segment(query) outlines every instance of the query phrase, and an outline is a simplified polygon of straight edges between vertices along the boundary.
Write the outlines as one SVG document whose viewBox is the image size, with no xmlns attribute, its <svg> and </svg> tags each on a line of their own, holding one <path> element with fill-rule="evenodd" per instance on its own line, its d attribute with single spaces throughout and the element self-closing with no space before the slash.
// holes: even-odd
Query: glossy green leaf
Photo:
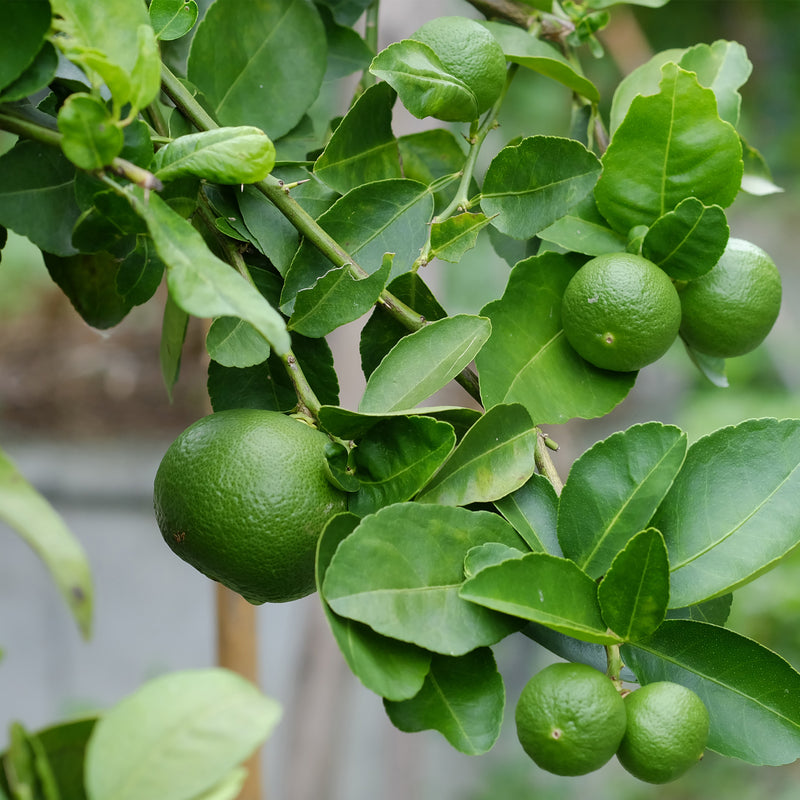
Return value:
<svg viewBox="0 0 800 800">
<path fill-rule="evenodd" d="M 742 191 L 755 196 L 764 196 L 784 192 L 783 188 L 775 183 L 770 169 L 763 156 L 754 148 L 742 139 L 744 166 L 744 174 L 742 180 Z"/>
<path fill-rule="evenodd" d="M 261 364 L 269 357 L 269 345 L 253 326 L 243 320 L 233 317 L 219 317 L 212 322 L 206 337 L 206 348 L 211 358 L 222 366 L 243 368 Z"/>
<path fill-rule="evenodd" d="M 169 673 L 150 681 L 106 712 L 96 725 L 87 747 L 85 774 L 88 800 L 143 800 L 157 797 L 163 800 L 188 800 L 213 788 L 252 753 L 271 732 L 281 716 L 280 706 L 239 675 L 224 669 L 202 669 Z"/>
<path fill-rule="evenodd" d="M 211 253 L 198 232 L 156 195 L 151 195 L 146 203 L 136 192 L 128 195 L 133 206 L 145 221 L 159 256 L 166 265 L 169 290 L 174 299 L 187 313 L 200 317 L 235 316 L 251 323 L 262 335 L 277 355 L 285 355 L 290 348 L 291 343 L 283 318 L 274 310 L 260 293 L 238 273 Z"/>
<path fill-rule="evenodd" d="M 160 285 L 164 270 L 163 262 L 159 259 L 152 241 L 146 234 L 139 234 L 135 236 L 133 249 L 128 252 L 120 262 L 116 274 L 116 290 L 123 297 L 125 302 L 131 306 L 140 305 L 148 301 L 155 293 Z"/>
<path fill-rule="evenodd" d="M 256 189 L 247 185 L 242 192 L 237 192 L 237 200 L 241 218 L 249 235 L 256 243 L 257 249 L 266 256 L 281 274 L 285 274 L 298 247 L 299 235 L 297 231 L 281 212 Z"/>
<path fill-rule="evenodd" d="M 39 51 L 30 65 L 13 81 L 0 90 L 0 102 L 12 102 L 20 100 L 35 94 L 46 87 L 54 78 L 58 65 L 58 55 L 55 48 L 50 41 L 46 41 Z"/>
<path fill-rule="evenodd" d="M 159 150 L 151 169 L 161 181 L 167 182 L 190 174 L 213 183 L 238 185 L 258 182 L 271 173 L 275 163 L 275 147 L 269 138 L 260 129 L 250 126 L 239 126 L 204 131 L 179 137 Z"/>
<path fill-rule="evenodd" d="M 730 615 L 733 598 L 733 593 L 729 593 L 698 604 L 674 609 L 669 609 L 666 615 L 668 619 L 684 619 L 724 626 Z"/>
<path fill-rule="evenodd" d="M 479 233 L 490 221 L 483 213 L 469 213 L 465 212 L 451 217 L 441 222 L 433 222 L 431 226 L 430 246 L 432 256 L 453 263 L 459 262 L 465 253 L 474 247 Z"/>
<path fill-rule="evenodd" d="M 551 252 L 522 261 L 514 267 L 502 298 L 487 305 L 481 313 L 492 321 L 492 335 L 476 357 L 484 406 L 488 408 L 501 403 L 520 403 L 526 407 L 535 424 L 560 423 L 575 417 L 592 418 L 607 413 L 625 398 L 635 380 L 635 373 L 619 373 L 600 370 L 579 357 L 565 339 L 561 326 L 561 297 L 578 264 L 569 256 Z"/>
<path fill-rule="evenodd" d="M 542 475 L 534 473 L 522 487 L 493 502 L 495 507 L 512 525 L 534 552 L 545 552 L 558 556 L 562 555 L 557 536 L 558 495 L 550 481 Z"/>
<path fill-rule="evenodd" d="M 418 693 L 430 668 L 431 653 L 412 644 L 381 635 L 362 623 L 337 615 L 324 600 L 323 607 L 332 632 L 343 655 L 351 670 L 367 688 L 381 696 L 397 702 L 412 697 Z M 326 526 L 318 543 L 316 566 L 317 585 L 320 595 L 326 572 L 337 547 L 359 524 L 360 518 L 354 514 L 344 513 L 332 518 Z"/>
<path fill-rule="evenodd" d="M 595 256 L 610 252 L 624 251 L 626 244 L 625 239 L 610 228 L 607 222 L 598 211 L 593 196 L 589 196 L 579 203 L 570 211 L 543 230 L 537 235 L 545 241 L 553 243 L 569 251 Z"/>
<path fill-rule="evenodd" d="M 469 550 L 465 558 L 464 569 L 465 578 L 470 578 L 486 567 L 495 565 L 510 559 L 520 558 L 530 551 L 495 542 L 489 542 Z"/>
<path fill-rule="evenodd" d="M 347 500 L 349 510 L 362 517 L 392 503 L 409 501 L 427 482 L 454 448 L 456 439 L 452 426 L 429 417 L 413 416 L 391 418 L 374 427 L 358 441 L 354 454 L 357 474 L 361 488 Z"/>
<path fill-rule="evenodd" d="M 671 607 L 687 606 L 732 590 L 771 568 L 800 541 L 800 524 L 796 512 L 796 501 L 800 479 L 800 420 L 746 420 L 739 425 L 721 429 L 697 441 L 689 450 L 683 467 L 652 521 L 664 536 L 669 551 L 671 567 Z"/>
<path fill-rule="evenodd" d="M 113 121 L 111 113 L 103 101 L 91 95 L 80 93 L 76 93 L 69 96 L 58 113 L 58 127 L 62 134 L 61 146 L 66 156 L 78 167 L 85 170 L 97 170 L 109 164 L 121 152 L 123 145 L 123 132 Z"/>
<path fill-rule="evenodd" d="M 461 314 L 430 323 L 414 333 L 406 336 L 397 343 L 371 374 L 359 405 L 359 412 L 376 413 L 413 408 L 447 384 L 471 362 L 489 336 L 491 326 L 487 318 Z"/>
<path fill-rule="evenodd" d="M 222 126 L 253 125 L 259 127 L 275 140 L 294 128 L 317 97 L 325 72 L 327 57 L 327 45 L 324 26 L 311 0 L 253 0 L 243 3 L 238 0 L 217 0 L 208 9 L 193 38 L 187 66 L 187 77 L 204 95 L 214 116 Z"/>
<path fill-rule="evenodd" d="M 394 258 L 393 254 L 385 254 L 381 268 L 366 277 L 356 278 L 348 267 L 336 268 L 319 278 L 313 286 L 300 291 L 295 300 L 293 312 L 288 324 L 289 329 L 310 337 L 323 337 L 341 326 L 357 319 L 372 309 L 383 291 L 390 275 Z"/>
<path fill-rule="evenodd" d="M 43 44 L 50 27 L 51 14 L 50 5 L 46 0 L 29 0 L 24 3 L 5 3 L 3 11 L 3 25 L 0 31 L 0 51 L 4 54 L 0 66 L 0 89 L 3 89 L 20 77 L 27 68 L 33 63 Z"/>
<path fill-rule="evenodd" d="M 176 304 L 173 298 L 168 295 L 165 304 L 159 348 L 159 356 L 162 378 L 169 398 L 172 399 L 172 390 L 179 377 L 181 356 L 189 318 L 188 314 Z"/>
<path fill-rule="evenodd" d="M 427 238 L 427 227 L 433 212 L 433 199 L 428 188 L 414 181 L 402 179 L 378 181 L 358 187 L 339 199 L 317 220 L 320 226 L 337 241 L 347 243 L 347 252 L 370 275 L 382 266 L 385 254 L 394 253 L 392 278 L 410 270 Z M 308 288 L 334 267 L 333 263 L 308 241 L 303 241 L 287 273 L 280 306 L 285 313 L 291 313 L 297 293 L 303 289 Z"/>
<path fill-rule="evenodd" d="M 431 116 L 444 121 L 470 122 L 478 117 L 478 104 L 475 95 L 467 85 L 444 67 L 432 48 L 425 44 L 411 39 L 405 39 L 391 44 L 377 55 L 370 66 L 370 72 L 393 87 L 397 93 L 404 107 L 414 116 L 420 119 Z"/>
<path fill-rule="evenodd" d="M 603 575 L 619 551 L 623 549 L 631 538 L 645 528 L 681 468 L 686 451 L 686 434 L 676 427 L 656 422 L 635 425 L 596 443 L 573 463 L 560 497 L 558 520 L 558 538 L 565 556 L 573 560 L 594 579 Z"/>
<path fill-rule="evenodd" d="M 492 217 L 491 224 L 502 232 L 516 239 L 528 239 L 547 227 L 565 214 L 591 191 L 598 179 L 601 167 L 599 160 L 579 142 L 571 139 L 549 136 L 532 136 L 502 149 L 493 159 L 486 172 L 481 195 L 481 209 L 487 216 Z"/>
<path fill-rule="evenodd" d="M 516 490 L 528 480 L 534 471 L 534 456 L 537 434 L 523 405 L 497 405 L 482 415 L 465 435 L 451 455 L 417 496 L 417 502 L 450 505 L 464 505 L 494 501 Z"/>
<path fill-rule="evenodd" d="M 507 60 L 560 82 L 576 93 L 582 95 L 593 102 L 598 102 L 600 98 L 599 92 L 592 82 L 583 75 L 574 64 L 567 60 L 557 47 L 532 35 L 521 28 L 505 24 L 489 22 L 484 24 L 498 41 L 503 49 Z"/>
<path fill-rule="evenodd" d="M 717 205 L 705 206 L 695 198 L 687 198 L 652 224 L 645 235 L 642 244 L 642 255 L 657 264 L 674 280 L 691 280 L 710 270 L 723 254 L 729 235 L 729 229 L 724 211 Z"/>
<path fill-rule="evenodd" d="M 493 746 L 500 734 L 505 703 L 505 691 L 502 678 L 496 667 L 494 656 L 489 648 L 479 648 L 472 652 L 458 657 L 435 655 L 432 660 L 430 671 L 420 692 L 412 698 L 401 702 L 384 701 L 386 712 L 393 725 L 405 733 L 432 729 L 440 732 L 455 749 L 468 755 L 478 755 L 486 752 Z"/>
<path fill-rule="evenodd" d="M 378 83 L 367 89 L 357 100 L 336 128 L 324 150 L 314 165 L 314 172 L 317 177 L 342 195 L 363 184 L 381 180 L 403 177 L 397 141 L 392 130 L 392 110 L 397 95 L 388 83 Z"/>
<path fill-rule="evenodd" d="M 152 26 L 158 39 L 162 41 L 170 41 L 180 38 L 189 32 L 197 20 L 198 14 L 198 7 L 195 0 L 152 0 L 149 7 L 149 14 Z"/>
<path fill-rule="evenodd" d="M 82 546 L 69 530 L 62 519 L 47 501 L 20 473 L 7 455 L 0 450 L 0 520 L 17 532 L 45 564 L 84 636 L 88 637 L 91 633 L 93 592 L 89 565 Z"/>
<path fill-rule="evenodd" d="M 699 695 L 708 709 L 710 718 L 709 748 L 725 756 L 738 758 L 749 763 L 777 765 L 793 762 L 800 756 L 800 675 L 781 657 L 757 643 L 725 628 L 687 620 L 668 620 L 646 640 L 622 647 L 623 658 L 643 683 L 668 680 L 683 684 Z"/>
<path fill-rule="evenodd" d="M 455 427 L 464 411 L 469 418 L 467 427 L 471 426 L 480 414 L 477 410 L 451 406 L 422 407 L 411 410 L 403 409 L 398 411 L 381 413 L 362 413 L 333 405 L 323 405 L 318 413 L 321 427 L 333 435 L 343 439 L 361 439 L 374 427 L 398 417 L 418 416 L 424 415 L 445 421 Z"/>
<path fill-rule="evenodd" d="M 664 620 L 669 600 L 669 564 L 666 546 L 660 532 L 653 528 L 648 528 L 633 536 L 622 550 L 618 553 L 598 587 L 598 598 L 603 618 L 609 628 L 626 641 L 636 641 L 653 633 Z"/>
<path fill-rule="evenodd" d="M 459 598 L 458 593 L 463 580 L 463 560 L 471 548 L 491 540 L 513 546 L 520 541 L 515 531 L 496 514 L 453 507 L 403 503 L 387 507 L 363 519 L 359 526 L 338 547 L 329 566 L 323 586 L 323 595 L 336 613 L 365 623 L 379 633 L 446 655 L 461 655 L 478 647 L 495 643 L 517 628 L 515 620 Z"/>
<path fill-rule="evenodd" d="M 739 191 L 743 171 L 741 143 L 734 127 L 719 118 L 714 93 L 699 84 L 695 75 L 668 61 L 663 68 L 659 94 L 634 98 L 626 116 L 615 132 L 603 157 L 603 172 L 595 188 L 595 197 L 599 210 L 616 231 L 624 234 L 636 225 L 649 225 L 688 197 L 695 197 L 706 206 L 718 205 L 724 208 L 731 204 Z"/>
<path fill-rule="evenodd" d="M 602 645 L 618 643 L 620 639 L 608 630 L 602 618 L 597 598 L 597 588 L 595 582 L 571 561 L 544 553 L 529 553 L 518 559 L 510 559 L 494 566 L 487 567 L 465 581 L 459 593 L 461 598 L 503 613 L 541 624 L 577 639 Z"/>
<path fill-rule="evenodd" d="M 56 148 L 32 141 L 20 140 L 12 149 L 0 157 L 0 224 L 28 238 L 42 250 L 62 256 L 74 255 L 77 251 L 72 244 L 72 230 L 80 215 L 75 196 L 75 166 Z"/>
</svg>

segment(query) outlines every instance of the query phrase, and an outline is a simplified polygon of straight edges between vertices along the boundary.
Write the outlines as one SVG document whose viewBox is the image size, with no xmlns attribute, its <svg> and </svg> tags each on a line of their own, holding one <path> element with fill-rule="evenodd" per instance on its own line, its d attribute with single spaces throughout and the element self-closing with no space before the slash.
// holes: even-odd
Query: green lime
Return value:
<svg viewBox="0 0 800 800">
<path fill-rule="evenodd" d="M 691 690 L 681 685 L 665 681 L 648 684 L 626 696 L 624 703 L 627 715 L 627 728 L 617 753 L 618 760 L 626 770 L 642 781 L 657 784 L 669 782 L 679 777 L 701 758 L 706 745 L 709 729 L 709 714 L 701 699 Z"/>
<path fill-rule="evenodd" d="M 624 372 L 637 370 L 655 361 L 665 354 L 677 336 L 681 318 L 681 305 L 676 289 L 664 271 L 648 260 L 638 255 L 624 252 L 615 252 L 595 257 L 582 266 L 571 279 L 562 297 L 562 326 L 568 342 L 586 360 L 600 368 Z"/>
<path fill-rule="evenodd" d="M 610 679 L 598 670 L 583 664 L 571 663 L 556 663 L 545 668 L 532 677 L 523 690 L 516 707 L 516 722 L 518 738 L 524 750 L 539 767 L 555 774 L 567 776 L 583 775 L 601 767 L 614 755 L 625 732 L 626 718 L 623 700 Z"/>
<path fill-rule="evenodd" d="M 782 289 L 779 271 L 770 256 L 758 246 L 740 239 L 730 239 L 722 256 L 710 271 L 690 282 L 679 292 L 683 313 L 680 334 L 692 348 L 707 355 L 724 358 L 739 356 L 751 351 L 764 340 L 776 321 L 781 305 Z"/>
<path fill-rule="evenodd" d="M 410 38 L 427 45 L 432 49 L 446 70 L 469 88 L 475 96 L 478 115 L 488 110 L 501 95 L 506 79 L 506 62 L 504 53 L 499 43 L 489 31 L 475 20 L 458 16 L 447 16 L 434 19 L 419 28 Z M 472 121 L 472 114 L 469 119 L 459 119 L 451 121 Z"/>
<path fill-rule="evenodd" d="M 332 515 L 346 509 L 346 495 L 332 486 L 326 479 L 324 448 L 329 440 L 325 434 L 294 418 L 273 411 L 244 409 L 216 412 L 197 421 L 179 435 L 166 452 L 155 476 L 154 503 L 157 521 L 165 541 L 176 554 L 210 578 L 229 587 L 253 603 L 290 601 L 312 593 L 315 587 L 314 563 L 317 541 L 326 522 Z"/>
</svg>

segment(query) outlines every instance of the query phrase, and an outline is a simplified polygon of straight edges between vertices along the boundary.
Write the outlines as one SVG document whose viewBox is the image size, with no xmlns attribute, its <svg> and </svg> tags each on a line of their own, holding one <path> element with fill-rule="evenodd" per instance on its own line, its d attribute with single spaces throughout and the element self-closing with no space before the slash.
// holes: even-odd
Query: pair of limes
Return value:
<svg viewBox="0 0 800 800">
<path fill-rule="evenodd" d="M 652 363 L 665 354 L 679 334 L 691 348 L 706 355 L 724 358 L 742 355 L 752 350 L 762 342 L 776 321 L 781 305 L 781 277 L 769 254 L 756 245 L 740 239 L 730 239 L 722 256 L 711 270 L 677 289 L 668 275 L 655 264 L 639 255 L 623 252 L 600 255 L 583 265 L 569 282 L 562 298 L 562 327 L 568 342 L 586 360 L 600 368 L 616 371 L 634 371 Z"/>
<path fill-rule="evenodd" d="M 665 783 L 676 779 L 700 759 L 705 749 L 709 727 L 709 716 L 705 706 L 696 693 L 681 685 L 666 680 L 648 684 L 622 697 L 608 676 L 589 666 L 576 663 L 556 663 L 545 668 L 532 677 L 523 690 L 516 707 L 516 721 L 518 737 L 526 753 L 543 769 L 562 776 L 584 775 L 603 766 L 616 754 L 619 761 L 633 776 L 650 783 Z"/>
</svg>

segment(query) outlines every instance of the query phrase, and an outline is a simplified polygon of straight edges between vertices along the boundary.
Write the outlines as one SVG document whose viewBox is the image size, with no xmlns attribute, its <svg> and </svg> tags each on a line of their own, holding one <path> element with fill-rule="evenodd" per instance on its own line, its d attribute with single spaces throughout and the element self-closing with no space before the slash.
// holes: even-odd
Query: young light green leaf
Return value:
<svg viewBox="0 0 800 800">
<path fill-rule="evenodd" d="M 16 531 L 36 553 L 48 569 L 84 636 L 88 638 L 91 632 L 93 591 L 89 565 L 82 546 L 69 530 L 62 519 L 47 501 L 19 472 L 16 467 L 4 452 L 0 449 L 0 520 Z"/>
<path fill-rule="evenodd" d="M 424 416 L 390 418 L 375 426 L 359 440 L 354 452 L 356 471 L 360 484 L 358 491 L 349 498 L 348 509 L 362 517 L 392 503 L 409 501 L 423 487 L 454 448 L 456 439 L 452 425 Z"/>
<path fill-rule="evenodd" d="M 725 756 L 738 758 L 749 763 L 777 765 L 793 762 L 800 756 L 800 675 L 784 659 L 755 642 L 725 628 L 688 620 L 666 620 L 660 628 L 647 639 L 623 647 L 622 656 L 642 683 L 669 680 L 685 685 L 699 695 L 708 709 L 710 718 L 709 748 Z"/>
<path fill-rule="evenodd" d="M 377 83 L 363 93 L 336 128 L 324 150 L 314 164 L 314 175 L 340 194 L 345 194 L 352 189 L 369 182 L 403 177 L 397 141 L 392 130 L 392 109 L 397 95 L 388 83 Z"/>
<path fill-rule="evenodd" d="M 446 655 L 461 655 L 481 646 L 494 644 L 519 627 L 515 620 L 459 598 L 465 556 L 471 548 L 491 540 L 517 547 L 521 540 L 514 530 L 496 514 L 459 508 L 411 503 L 390 505 L 363 519 L 359 526 L 338 547 L 332 559 L 323 583 L 323 596 L 337 614 L 363 622 L 379 633 Z"/>
<path fill-rule="evenodd" d="M 470 549 L 465 557 L 464 570 L 465 578 L 470 578 L 486 567 L 495 565 L 510 559 L 522 558 L 528 551 L 495 542 L 489 542 Z"/>
<path fill-rule="evenodd" d="M 132 205 L 145 221 L 159 256 L 167 267 L 167 280 L 170 293 L 184 311 L 198 317 L 236 316 L 252 324 L 266 340 L 277 355 L 282 356 L 290 350 L 291 342 L 284 320 L 251 283 L 211 253 L 201 236 L 189 223 L 174 211 L 157 195 L 151 195 L 146 202 L 138 191 L 127 195 Z"/>
<path fill-rule="evenodd" d="M 235 0 L 217 0 L 209 8 L 194 34 L 187 64 L 187 77 L 203 94 L 209 104 L 211 112 L 221 125 L 255 125 L 276 140 L 294 128 L 317 97 L 325 73 L 327 58 L 327 43 L 323 24 L 314 5 L 306 0 L 249 0 L 246 4 Z"/>
<path fill-rule="evenodd" d="M 660 532 L 653 528 L 648 528 L 633 536 L 624 548 L 618 553 L 598 587 L 598 597 L 602 615 L 609 628 L 626 641 L 636 641 L 653 633 L 664 620 L 669 600 L 669 564 L 666 546 Z"/>
<path fill-rule="evenodd" d="M 603 575 L 619 551 L 625 547 L 629 540 L 646 526 L 681 468 L 686 451 L 686 434 L 677 427 L 656 422 L 650 422 L 633 426 L 593 445 L 574 462 L 560 497 L 558 520 L 558 538 L 565 556 L 573 560 L 594 579 Z"/>
<path fill-rule="evenodd" d="M 550 481 L 541 474 L 533 474 L 523 486 L 494 502 L 495 508 L 508 520 L 534 552 L 546 552 L 556 556 L 562 555 L 557 536 L 558 495 Z"/>
<path fill-rule="evenodd" d="M 699 84 L 695 75 L 668 61 L 663 68 L 659 94 L 650 96 L 637 96 L 632 102 L 625 118 L 615 132 L 603 158 L 603 171 L 595 189 L 595 197 L 599 210 L 616 231 L 624 234 L 636 225 L 649 225 L 688 197 L 695 197 L 706 206 L 718 205 L 724 208 L 731 204 L 739 191 L 743 169 L 741 144 L 734 128 L 718 116 L 714 93 Z"/>
<path fill-rule="evenodd" d="M 323 608 L 336 641 L 351 670 L 367 688 L 383 697 L 396 701 L 409 699 L 418 693 L 430 668 L 431 653 L 415 645 L 379 634 L 363 623 L 337 615 L 323 599 Z M 331 560 L 338 546 L 360 523 L 359 517 L 349 513 L 342 513 L 331 519 L 323 531 L 318 544 L 316 564 L 317 587 L 321 597 L 325 575 Z"/>
<path fill-rule="evenodd" d="M 494 406 L 481 416 L 465 435 L 450 456 L 418 495 L 417 501 L 423 503 L 439 503 L 445 505 L 463 505 L 495 501 L 522 486 L 532 475 L 535 467 L 534 458 L 537 434 L 526 409 L 518 404 Z"/>
<path fill-rule="evenodd" d="M 528 239 L 547 227 L 565 214 L 588 194 L 596 184 L 601 168 L 599 160 L 579 142 L 571 139 L 548 136 L 533 136 L 504 148 L 494 157 L 487 170 L 481 193 L 481 210 L 491 218 L 491 224 L 502 232 L 516 239 Z"/>
<path fill-rule="evenodd" d="M 539 233 L 539 237 L 545 241 L 554 243 L 569 251 L 595 256 L 610 252 L 624 251 L 626 244 L 625 239 L 610 228 L 607 222 L 598 211 L 593 196 L 588 196 L 567 213 Z"/>
<path fill-rule="evenodd" d="M 481 313 L 492 321 L 492 335 L 476 357 L 483 403 L 485 408 L 504 403 L 519 403 L 525 406 L 535 424 L 561 423 L 575 417 L 592 418 L 605 414 L 623 400 L 635 381 L 635 373 L 623 373 L 600 370 L 579 357 L 566 341 L 561 326 L 561 297 L 577 266 L 570 256 L 549 252 L 519 262 L 512 270 L 502 298 L 487 305 Z"/>
<path fill-rule="evenodd" d="M 275 147 L 267 135 L 261 130 L 252 126 L 237 126 L 204 131 L 179 137 L 158 151 L 151 169 L 161 181 L 168 182 L 190 174 L 213 183 L 234 185 L 256 183 L 269 175 L 275 164 Z"/>
<path fill-rule="evenodd" d="M 719 205 L 705 206 L 696 198 L 690 197 L 679 203 L 677 207 L 657 219 L 649 228 L 642 242 L 642 255 L 655 263 L 675 280 L 692 280 L 710 270 L 722 256 L 729 237 L 729 228 L 724 210 Z"/>
<path fill-rule="evenodd" d="M 663 533 L 670 554 L 671 574 L 671 607 L 691 605 L 730 591 L 773 567 L 800 539 L 800 523 L 795 512 L 800 476 L 800 420 L 760 419 L 721 429 L 697 441 L 688 451 L 684 465 L 651 522 Z"/>
<path fill-rule="evenodd" d="M 453 263 L 459 262 L 465 253 L 475 246 L 479 232 L 491 221 L 483 213 L 471 213 L 465 212 L 448 218 L 441 222 L 433 222 L 431 226 L 430 244 L 432 257 Z"/>
<path fill-rule="evenodd" d="M 192 800 L 236 800 L 240 795 L 248 775 L 247 769 L 243 767 L 236 767 L 226 776 L 213 786 L 199 795 L 195 796 Z"/>
<path fill-rule="evenodd" d="M 85 775 L 88 800 L 143 800 L 157 797 L 163 800 L 189 800 L 213 788 L 252 753 L 271 732 L 281 717 L 280 706 L 239 675 L 225 669 L 201 669 L 170 673 L 150 681 L 106 712 L 98 722 L 91 736 L 86 754 Z"/>
<path fill-rule="evenodd" d="M 195 0 L 152 0 L 148 10 L 152 26 L 158 39 L 162 41 L 170 41 L 180 38 L 190 31 L 197 20 L 198 14 L 198 7 Z"/>
<path fill-rule="evenodd" d="M 0 51 L 4 54 L 0 66 L 0 89 L 4 89 L 21 76 L 26 69 L 33 63 L 44 42 L 51 23 L 51 13 L 49 3 L 44 0 L 29 0 L 25 3 L 7 3 L 4 8 L 4 23 L 0 32 Z"/>
<path fill-rule="evenodd" d="M 595 582 L 571 561 L 544 553 L 529 553 L 521 558 L 507 560 L 494 566 L 486 567 L 464 582 L 459 593 L 460 598 L 503 613 L 541 624 L 579 640 L 603 645 L 618 643 L 621 639 L 607 629 L 602 617 L 597 599 L 597 588 Z"/>
<path fill-rule="evenodd" d="M 400 340 L 386 356 L 370 376 L 359 406 L 359 412 L 380 413 L 404 409 L 411 409 L 443 387 L 468 365 L 489 337 L 491 325 L 487 318 L 462 314 L 433 322 Z"/>
<path fill-rule="evenodd" d="M 434 655 L 429 673 L 419 693 L 412 698 L 401 702 L 384 701 L 385 710 L 394 726 L 407 733 L 433 729 L 440 732 L 455 749 L 468 755 L 477 755 L 487 752 L 495 743 L 501 730 L 505 700 L 505 691 L 502 678 L 496 667 L 494 656 L 489 648 L 480 648 L 460 657 Z"/>
<path fill-rule="evenodd" d="M 206 337 L 206 348 L 210 357 L 216 362 L 224 366 L 243 368 L 263 363 L 270 355 L 269 345 L 253 326 L 239 318 L 231 317 L 219 317 L 212 322 Z"/>
</svg>

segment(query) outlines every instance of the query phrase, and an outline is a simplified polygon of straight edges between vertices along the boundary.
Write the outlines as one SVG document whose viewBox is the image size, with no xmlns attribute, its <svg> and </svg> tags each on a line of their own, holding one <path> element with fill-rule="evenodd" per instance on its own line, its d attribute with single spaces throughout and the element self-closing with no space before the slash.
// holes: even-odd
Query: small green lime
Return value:
<svg viewBox="0 0 800 800">
<path fill-rule="evenodd" d="M 616 751 L 625 732 L 626 718 L 623 700 L 610 679 L 599 671 L 586 665 L 574 663 L 556 663 L 545 668 L 532 677 L 525 686 L 517 703 L 515 716 L 518 738 L 524 750 L 539 767 L 557 775 L 572 776 L 586 774 L 599 768 L 609 761 Z"/>
<path fill-rule="evenodd" d="M 680 291 L 682 310 L 681 336 L 694 349 L 707 355 L 724 358 L 739 356 L 751 351 L 763 341 L 772 328 L 780 311 L 782 292 L 781 278 L 778 269 L 768 254 L 756 245 L 740 239 L 730 239 L 722 256 L 710 271 L 690 282 Z"/>
<path fill-rule="evenodd" d="M 665 680 L 645 685 L 626 696 L 624 703 L 627 715 L 627 728 L 617 753 L 617 758 L 624 768 L 637 778 L 648 783 L 661 784 L 677 779 L 701 758 L 706 745 L 709 729 L 709 714 L 701 699 L 691 689 Z"/>
<path fill-rule="evenodd" d="M 329 440 L 325 434 L 296 419 L 273 411 L 241 409 L 216 412 L 197 421 L 178 436 L 164 455 L 154 481 L 154 503 L 157 521 L 165 541 L 176 554 L 207 576 L 233 589 L 254 604 L 289 601 L 311 594 L 315 587 L 314 563 L 317 541 L 328 518 L 346 508 L 345 494 L 332 486 L 326 478 L 324 449 Z"/>
<path fill-rule="evenodd" d="M 600 368 L 624 372 L 638 370 L 663 356 L 677 337 L 681 319 L 681 306 L 677 291 L 666 273 L 653 263 L 639 255 L 623 252 L 616 252 L 597 256 L 582 266 L 568 283 L 562 299 L 562 327 L 568 342 L 586 360 Z"/>
</svg>

